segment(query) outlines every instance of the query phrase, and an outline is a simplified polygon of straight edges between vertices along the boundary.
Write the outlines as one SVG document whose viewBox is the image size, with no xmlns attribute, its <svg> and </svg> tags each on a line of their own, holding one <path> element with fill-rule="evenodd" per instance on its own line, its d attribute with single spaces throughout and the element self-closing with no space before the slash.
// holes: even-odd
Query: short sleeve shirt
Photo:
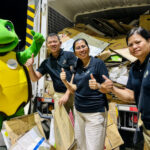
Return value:
<svg viewBox="0 0 150 150">
<path fill-rule="evenodd" d="M 47 73 L 50 75 L 53 82 L 53 85 L 56 92 L 60 92 L 62 93 L 66 92 L 66 88 L 64 84 L 63 83 L 60 78 L 61 68 L 64 68 L 65 72 L 66 72 L 67 80 L 70 81 L 72 74 L 70 67 L 70 66 L 74 66 L 74 65 L 76 61 L 76 57 L 73 52 L 63 51 L 61 48 L 60 55 L 56 58 L 58 59 L 54 58 L 51 54 L 47 59 L 42 62 L 40 66 L 37 70 L 39 72 L 43 75 L 45 75 Z"/>
<path fill-rule="evenodd" d="M 127 86 L 125 86 L 129 89 L 133 90 L 134 92 L 135 101 L 137 106 L 138 106 L 139 98 L 141 90 L 141 86 L 143 77 L 146 67 L 147 63 L 147 58 L 142 65 L 141 63 L 140 65 L 140 61 L 139 60 L 134 63 L 131 68 L 129 73 L 129 77 L 128 79 Z"/>
<path fill-rule="evenodd" d="M 97 90 L 94 90 L 90 89 L 89 85 L 90 75 L 92 73 L 97 82 L 101 84 L 102 82 L 103 84 L 104 80 L 102 77 L 102 75 L 106 75 L 108 78 L 108 72 L 106 67 L 103 61 L 97 58 L 91 57 L 90 63 L 88 67 L 87 68 L 83 68 L 83 66 L 80 60 L 77 61 L 80 63 L 77 63 L 76 71 L 74 79 L 74 83 L 77 85 L 77 89 L 75 93 L 75 106 L 78 111 L 85 113 L 100 112 L 104 112 L 105 110 L 105 105 L 106 107 L 108 106 L 107 102 L 106 95 L 102 93 Z"/>
</svg>

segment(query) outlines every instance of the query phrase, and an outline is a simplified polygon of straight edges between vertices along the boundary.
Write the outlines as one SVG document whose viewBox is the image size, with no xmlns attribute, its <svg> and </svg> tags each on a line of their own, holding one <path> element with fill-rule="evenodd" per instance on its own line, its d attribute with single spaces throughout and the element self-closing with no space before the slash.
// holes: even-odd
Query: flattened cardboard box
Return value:
<svg viewBox="0 0 150 150">
<path fill-rule="evenodd" d="M 64 107 L 65 106 L 61 106 L 56 107 L 56 108 L 54 112 L 54 131 L 55 137 L 56 149 L 59 150 L 76 150 L 76 141 L 74 135 L 74 129 L 71 122 L 69 117 Z"/>
<path fill-rule="evenodd" d="M 41 123 L 41 119 L 39 115 L 37 114 L 39 113 L 33 113 L 35 114 L 26 115 L 14 118 L 8 121 L 5 121 L 4 124 L 9 136 L 11 140 L 11 144 L 15 144 L 17 140 L 36 125 L 37 125 L 38 128 L 43 137 L 45 137 L 45 136 Z"/>
<path fill-rule="evenodd" d="M 108 111 L 108 116 L 107 127 L 106 131 L 105 144 L 105 149 L 103 150 L 112 150 L 118 147 L 123 144 L 124 144 L 124 140 L 123 142 L 122 138 L 119 133 L 118 130 L 117 126 L 116 126 L 111 117 Z"/>
</svg>

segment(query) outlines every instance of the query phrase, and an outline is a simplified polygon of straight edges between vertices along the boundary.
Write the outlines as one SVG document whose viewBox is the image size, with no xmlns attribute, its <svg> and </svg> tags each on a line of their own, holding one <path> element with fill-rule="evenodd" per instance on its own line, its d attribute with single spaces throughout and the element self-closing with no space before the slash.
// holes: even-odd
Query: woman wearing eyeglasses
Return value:
<svg viewBox="0 0 150 150">
<path fill-rule="evenodd" d="M 73 44 L 73 49 L 75 54 L 78 58 L 77 63 L 75 68 L 75 72 L 70 83 L 66 79 L 66 74 L 63 69 L 60 75 L 63 82 L 66 86 L 71 92 L 71 93 L 75 93 L 75 136 L 78 142 L 78 149 L 83 150 L 104 150 L 105 135 L 106 129 L 106 123 L 108 104 L 105 93 L 107 93 L 104 80 L 102 77 L 103 74 L 108 77 L 108 72 L 104 63 L 102 60 L 89 56 L 89 47 L 87 41 L 84 39 L 77 39 Z M 110 83 L 109 86 L 111 86 Z M 60 104 L 62 104 L 61 101 Z"/>
</svg>

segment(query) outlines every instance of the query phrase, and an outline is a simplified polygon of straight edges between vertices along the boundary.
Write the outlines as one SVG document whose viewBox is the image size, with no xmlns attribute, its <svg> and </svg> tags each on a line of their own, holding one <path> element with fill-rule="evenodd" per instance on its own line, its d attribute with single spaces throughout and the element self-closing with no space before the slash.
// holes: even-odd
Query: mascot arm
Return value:
<svg viewBox="0 0 150 150">
<path fill-rule="evenodd" d="M 21 64 L 25 64 L 28 59 L 31 58 L 33 52 L 34 56 L 35 56 L 37 55 L 39 51 L 42 46 L 42 45 L 45 40 L 42 34 L 41 34 L 37 32 L 34 32 L 32 29 L 31 33 L 33 36 L 33 41 L 30 47 L 25 50 L 21 52 L 17 52 L 17 56 L 18 60 Z"/>
</svg>

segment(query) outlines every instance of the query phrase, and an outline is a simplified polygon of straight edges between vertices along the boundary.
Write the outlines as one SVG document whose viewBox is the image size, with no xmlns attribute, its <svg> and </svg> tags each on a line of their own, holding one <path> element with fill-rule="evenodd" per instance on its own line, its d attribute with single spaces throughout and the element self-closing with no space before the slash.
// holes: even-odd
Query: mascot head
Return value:
<svg viewBox="0 0 150 150">
<path fill-rule="evenodd" d="M 8 52 L 14 50 L 14 48 L 18 45 L 19 41 L 17 34 L 15 32 L 13 24 L 11 21 L 0 19 L 0 53 L 3 53 Z"/>
</svg>

